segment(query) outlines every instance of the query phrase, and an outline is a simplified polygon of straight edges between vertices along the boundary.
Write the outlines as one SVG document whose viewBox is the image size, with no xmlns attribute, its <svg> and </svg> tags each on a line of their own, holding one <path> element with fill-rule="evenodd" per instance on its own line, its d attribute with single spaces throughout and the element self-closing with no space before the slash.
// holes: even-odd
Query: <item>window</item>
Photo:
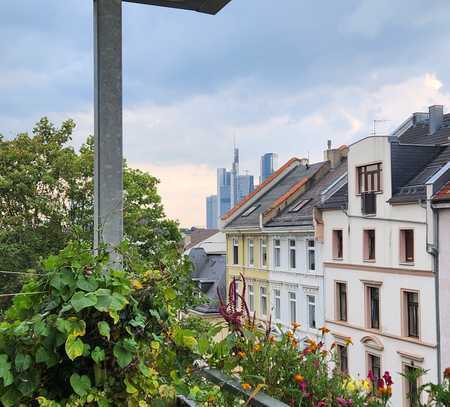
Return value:
<svg viewBox="0 0 450 407">
<path fill-rule="evenodd" d="M 268 256 L 267 255 L 267 244 L 266 239 L 261 239 L 260 242 L 261 261 L 261 265 L 262 267 L 266 267 L 267 265 Z"/>
<path fill-rule="evenodd" d="M 267 316 L 268 303 L 267 302 L 267 288 L 265 287 L 260 287 L 260 307 L 261 315 L 263 316 Z"/>
<path fill-rule="evenodd" d="M 333 230 L 333 237 L 332 241 L 333 245 L 333 258 L 336 259 L 342 259 L 343 257 L 343 231 L 341 230 Z"/>
<path fill-rule="evenodd" d="M 372 230 L 364 230 L 363 233 L 363 259 L 366 261 L 375 261 L 375 230 L 371 229 Z"/>
<path fill-rule="evenodd" d="M 252 206 L 245 211 L 241 216 L 243 217 L 247 217 L 251 214 L 258 208 L 259 208 L 260 205 L 259 204 L 257 205 Z"/>
<path fill-rule="evenodd" d="M 289 302 L 290 318 L 290 322 L 292 323 L 297 322 L 296 311 L 296 293 L 294 292 L 289 292 Z"/>
<path fill-rule="evenodd" d="M 407 291 L 403 291 L 404 315 L 404 329 L 405 333 L 408 337 L 419 338 L 419 297 L 417 292 Z"/>
<path fill-rule="evenodd" d="M 405 365 L 404 376 L 406 386 L 406 405 L 409 407 L 414 407 L 418 404 L 419 400 L 419 385 L 418 380 L 420 373 L 419 369 L 413 366 Z"/>
<path fill-rule="evenodd" d="M 341 372 L 347 374 L 348 372 L 348 350 L 347 346 L 342 345 L 338 344 L 337 347 L 337 357 L 338 367 L 340 371 Z"/>
<path fill-rule="evenodd" d="M 255 311 L 255 307 L 254 290 L 254 286 L 249 284 L 248 287 L 248 301 L 249 311 L 253 313 Z"/>
<path fill-rule="evenodd" d="M 289 266 L 291 269 L 295 269 L 296 267 L 296 242 L 294 239 L 290 239 L 289 242 Z"/>
<path fill-rule="evenodd" d="M 369 308 L 367 309 L 368 315 L 368 324 L 369 328 L 376 329 L 380 329 L 380 323 L 379 319 L 380 313 L 380 308 L 379 287 L 370 286 L 366 286 L 367 303 Z"/>
<path fill-rule="evenodd" d="M 381 360 L 379 356 L 372 354 L 368 353 L 368 374 L 372 373 L 373 376 L 376 382 L 380 377 L 381 379 Z"/>
<path fill-rule="evenodd" d="M 302 200 L 297 204 L 288 211 L 290 212 L 297 212 L 301 210 L 311 199 L 305 199 L 307 200 Z"/>
<path fill-rule="evenodd" d="M 281 265 L 281 244 L 280 239 L 275 239 L 274 242 L 274 266 L 276 267 L 280 267 Z"/>
<path fill-rule="evenodd" d="M 274 313 L 276 321 L 281 319 L 281 294 L 279 289 L 275 289 L 273 290 L 274 300 Z"/>
<path fill-rule="evenodd" d="M 238 296 L 241 295 L 240 288 L 240 280 L 239 280 L 235 278 L 236 297 L 236 305 L 239 306 L 241 305 L 241 298 Z"/>
<path fill-rule="evenodd" d="M 316 300 L 315 296 L 308 295 L 307 297 L 308 305 L 308 317 L 309 327 L 312 328 L 316 328 Z"/>
<path fill-rule="evenodd" d="M 405 229 L 400 231 L 400 263 L 414 263 L 414 229 Z"/>
<path fill-rule="evenodd" d="M 337 319 L 341 321 L 347 321 L 347 284 L 342 282 L 338 282 L 336 283 L 337 315 Z"/>
<path fill-rule="evenodd" d="M 239 250 L 238 239 L 234 238 L 233 241 L 233 263 L 234 265 L 238 265 L 239 263 Z"/>
<path fill-rule="evenodd" d="M 381 192 L 381 180 L 382 164 L 380 163 L 375 164 L 357 167 L 357 192 L 360 194 L 364 192 Z"/>
<path fill-rule="evenodd" d="M 307 240 L 307 252 L 308 270 L 310 271 L 314 271 L 315 269 L 315 241 L 311 239 L 312 240 Z"/>
<path fill-rule="evenodd" d="M 254 266 L 254 243 L 253 239 L 249 239 L 248 242 L 248 265 L 250 266 Z"/>
</svg>

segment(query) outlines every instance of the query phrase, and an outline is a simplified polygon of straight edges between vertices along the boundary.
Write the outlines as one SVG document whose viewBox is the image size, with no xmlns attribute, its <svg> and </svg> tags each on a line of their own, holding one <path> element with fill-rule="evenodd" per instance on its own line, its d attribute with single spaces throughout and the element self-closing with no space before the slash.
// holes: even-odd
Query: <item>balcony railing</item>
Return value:
<svg viewBox="0 0 450 407">
<path fill-rule="evenodd" d="M 362 192 L 361 195 L 361 210 L 363 215 L 375 215 L 376 213 L 376 196 L 375 192 Z"/>
</svg>

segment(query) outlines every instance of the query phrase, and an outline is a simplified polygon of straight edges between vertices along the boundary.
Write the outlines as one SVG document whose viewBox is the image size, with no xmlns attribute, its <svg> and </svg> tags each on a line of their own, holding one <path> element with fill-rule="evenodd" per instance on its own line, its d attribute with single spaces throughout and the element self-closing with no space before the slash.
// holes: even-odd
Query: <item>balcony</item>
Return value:
<svg viewBox="0 0 450 407">
<path fill-rule="evenodd" d="M 374 192 L 362 192 L 361 195 L 361 210 L 363 215 L 376 215 L 376 193 Z"/>
</svg>

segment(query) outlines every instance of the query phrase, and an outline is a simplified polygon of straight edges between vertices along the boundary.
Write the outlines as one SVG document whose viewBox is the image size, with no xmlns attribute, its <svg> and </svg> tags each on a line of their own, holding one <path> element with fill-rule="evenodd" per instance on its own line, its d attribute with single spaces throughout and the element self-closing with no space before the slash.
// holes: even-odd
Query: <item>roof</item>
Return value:
<svg viewBox="0 0 450 407">
<path fill-rule="evenodd" d="M 399 138 L 400 143 L 405 144 L 415 144 L 440 145 L 444 144 L 449 143 L 450 131 L 450 114 L 445 114 L 443 120 L 442 127 L 432 134 L 428 134 L 429 130 L 429 123 L 428 119 L 417 123 L 408 128 Z"/>
<path fill-rule="evenodd" d="M 345 183 L 342 187 L 337 190 L 333 195 L 324 202 L 318 205 L 318 208 L 323 209 L 347 209 L 348 205 L 348 183 Z"/>
<path fill-rule="evenodd" d="M 433 202 L 450 202 L 450 181 L 445 185 L 435 194 L 433 198 Z"/>
<path fill-rule="evenodd" d="M 199 243 L 220 232 L 216 229 L 200 229 L 194 228 L 189 236 L 190 236 L 190 242 L 186 245 L 185 250 L 185 251 L 190 249 Z"/>
<path fill-rule="evenodd" d="M 250 227 L 255 227 L 259 226 L 260 215 L 273 208 L 279 199 L 291 194 L 293 190 L 299 187 L 299 184 L 303 184 L 305 177 L 308 179 L 312 176 L 325 164 L 323 163 L 317 163 L 307 166 L 299 165 L 289 170 L 290 171 L 274 185 L 263 194 L 259 199 L 254 202 L 255 210 L 246 216 L 244 216 L 245 212 L 239 215 L 225 226 L 225 228 Z M 284 173 L 289 166 L 290 165 L 284 165 Z M 292 160 L 291 160 L 286 164 L 292 164 Z"/>
<path fill-rule="evenodd" d="M 281 167 L 276 171 L 269 176 L 266 180 L 259 185 L 249 194 L 245 197 L 232 208 L 222 216 L 223 221 L 229 218 L 235 213 L 256 195 L 262 190 L 271 182 L 280 175 L 293 164 L 296 162 L 301 162 L 300 159 L 294 157 L 287 162 Z"/>
<path fill-rule="evenodd" d="M 195 249 L 200 248 L 204 250 L 206 254 L 226 254 L 226 238 L 224 233 L 216 231 L 216 233 L 207 237 L 203 240 L 197 243 L 198 244 L 191 245 L 184 251 L 187 256 L 191 250 Z"/>
<path fill-rule="evenodd" d="M 266 227 L 301 226 L 313 225 L 313 208 L 321 204 L 321 194 L 327 187 L 344 174 L 347 172 L 347 161 L 345 158 L 336 168 L 328 171 L 320 180 L 315 183 L 306 191 L 285 208 L 265 225 Z M 304 205 L 298 211 L 293 211 L 294 208 L 299 205 L 304 200 Z"/>
</svg>

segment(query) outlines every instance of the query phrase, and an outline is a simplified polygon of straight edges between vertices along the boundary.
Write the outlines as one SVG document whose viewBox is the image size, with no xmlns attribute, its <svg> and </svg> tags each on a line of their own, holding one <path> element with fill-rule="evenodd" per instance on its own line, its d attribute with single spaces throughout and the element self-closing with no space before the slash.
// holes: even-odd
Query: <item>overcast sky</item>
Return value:
<svg viewBox="0 0 450 407">
<path fill-rule="evenodd" d="M 425 111 L 430 104 L 444 104 L 446 112 L 450 103 L 450 8 L 447 0 L 340 0 L 233 0 L 218 16 L 212 16 L 133 4 L 124 4 L 124 133 L 125 155 L 131 166 L 150 171 L 161 180 L 160 190 L 169 216 L 180 220 L 182 226 L 205 225 L 205 196 L 215 192 L 215 168 L 231 166 L 233 137 L 237 138 L 241 153 L 241 167 L 259 176 L 259 158 L 264 152 L 278 151 L 281 163 L 293 156 L 309 156 L 312 161 L 320 160 L 327 140 L 331 139 L 336 147 L 371 133 L 374 119 L 387 120 L 378 124 L 377 133 L 385 133 L 399 125 L 412 111 Z M 93 99 L 92 0 L 1 0 L 0 23 L 0 133 L 8 137 L 30 129 L 37 120 L 45 115 L 58 124 L 64 119 L 73 118 L 78 124 L 73 143 L 77 146 L 93 129 L 92 103 Z"/>
</svg>

